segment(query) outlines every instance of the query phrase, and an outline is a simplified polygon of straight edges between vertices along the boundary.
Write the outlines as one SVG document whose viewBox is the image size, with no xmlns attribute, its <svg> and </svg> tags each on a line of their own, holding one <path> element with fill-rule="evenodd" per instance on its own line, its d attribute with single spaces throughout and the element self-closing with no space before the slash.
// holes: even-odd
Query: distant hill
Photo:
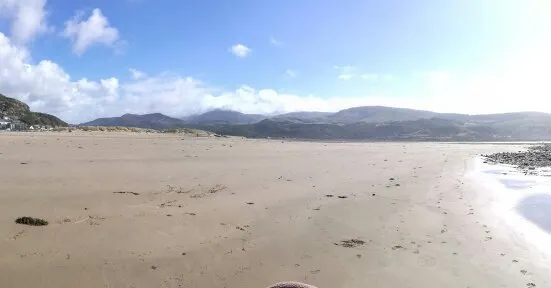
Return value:
<svg viewBox="0 0 551 288">
<path fill-rule="evenodd" d="M 198 115 L 191 116 L 183 119 L 186 123 L 190 124 L 199 125 L 208 125 L 231 124 L 250 124 L 258 122 L 263 120 L 267 118 L 266 116 L 257 114 L 246 114 L 235 111 L 227 110 L 223 110 L 217 109 Z"/>
<path fill-rule="evenodd" d="M 223 134 L 250 137 L 253 138 L 285 138 L 331 140 L 438 140 L 494 140 L 495 131 L 482 129 L 465 127 L 461 122 L 443 119 L 433 118 L 429 119 L 421 119 L 410 121 L 399 121 L 376 123 L 360 122 L 349 124 L 333 124 L 329 123 L 319 124 L 305 124 L 293 122 L 289 122 L 275 121 L 268 119 L 252 125 L 244 125 L 222 126 L 213 132 Z"/>
<path fill-rule="evenodd" d="M 269 119 L 276 121 L 288 121 L 300 123 L 326 123 L 327 121 L 326 117 L 334 114 L 330 112 L 290 112 L 292 113 L 287 113 L 274 116 Z"/>
<path fill-rule="evenodd" d="M 160 114 L 137 115 L 127 114 L 120 117 L 98 119 L 81 125 L 94 126 L 123 126 L 158 129 L 185 127 L 207 130 L 215 133 L 256 138 L 285 138 L 327 140 L 387 140 L 468 141 L 551 140 L 551 114 L 532 112 L 474 115 L 443 113 L 419 110 L 378 106 L 367 106 L 347 109 L 335 113 L 319 112 L 293 112 L 270 117 L 254 114 L 245 114 L 233 111 L 217 110 L 189 117 L 184 120 L 173 118 Z"/>
<path fill-rule="evenodd" d="M 534 141 L 551 140 L 551 114 L 535 112 L 525 112 L 479 115 L 440 113 L 428 111 L 376 106 L 350 108 L 337 112 L 304 119 L 278 116 L 251 125 L 229 125 L 216 127 L 214 132 L 222 134 L 235 135 L 256 138 L 286 138 L 328 140 L 384 140 L 388 141 L 399 140 L 465 141 Z"/>
<path fill-rule="evenodd" d="M 150 129 L 158 129 L 156 130 L 171 128 L 183 127 L 186 124 L 183 120 L 167 116 L 160 113 L 155 113 L 151 114 L 140 115 L 132 114 L 125 114 L 120 117 L 103 118 L 99 118 L 95 120 L 88 122 L 82 123 L 78 126 L 117 126 L 132 127 Z"/>
<path fill-rule="evenodd" d="M 0 95 L 0 117 L 9 116 L 7 117 L 18 119 L 22 122 L 28 125 L 40 125 L 44 126 L 46 125 L 56 127 L 64 127 L 69 125 L 57 117 L 49 114 L 37 112 L 32 112 L 27 104 L 14 98 L 10 98 L 1 94 Z"/>
<path fill-rule="evenodd" d="M 394 121 L 410 121 L 435 117 L 438 113 L 427 111 L 410 109 L 379 106 L 366 106 L 362 107 L 356 107 L 343 110 L 326 116 L 327 121 L 331 123 L 345 123 L 349 124 L 352 123 L 365 122 L 372 123 Z"/>
</svg>

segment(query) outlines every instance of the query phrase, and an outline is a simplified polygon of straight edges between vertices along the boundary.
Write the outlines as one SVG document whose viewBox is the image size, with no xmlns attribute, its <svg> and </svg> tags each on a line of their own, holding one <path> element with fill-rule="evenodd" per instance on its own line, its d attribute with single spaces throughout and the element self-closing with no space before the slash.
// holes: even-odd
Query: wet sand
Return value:
<svg viewBox="0 0 551 288">
<path fill-rule="evenodd" d="M 492 209 L 500 195 L 486 189 L 473 174 L 472 159 L 478 154 L 519 148 L 499 145 L 416 143 L 313 143 L 215 138 L 184 138 L 174 135 L 140 134 L 28 133 L 0 135 L 0 287 L 265 287 L 277 281 L 294 280 L 325 287 L 550 287 L 548 255 L 527 239 L 521 230 L 514 229 Z M 13 222 L 19 216 L 45 217 L 51 224 L 41 227 L 22 226 Z"/>
</svg>

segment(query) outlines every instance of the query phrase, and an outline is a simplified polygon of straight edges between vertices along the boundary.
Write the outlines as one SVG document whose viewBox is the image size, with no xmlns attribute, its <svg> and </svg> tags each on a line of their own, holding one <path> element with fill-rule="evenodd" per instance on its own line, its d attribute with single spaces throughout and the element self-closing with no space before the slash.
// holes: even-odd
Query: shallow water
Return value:
<svg viewBox="0 0 551 288">
<path fill-rule="evenodd" d="M 476 169 L 480 176 L 485 186 L 495 192 L 497 196 L 494 200 L 495 212 L 506 219 L 509 224 L 515 229 L 519 230 L 532 242 L 546 246 L 551 239 L 551 177 L 547 177 L 550 171 L 549 168 L 540 168 L 534 171 L 541 175 L 527 175 L 510 165 L 488 164 L 479 159 L 476 165 Z"/>
<path fill-rule="evenodd" d="M 544 231 L 551 234 L 551 194 L 535 194 L 526 197 L 521 200 L 516 207 L 516 209 L 523 217 L 531 222 L 537 226 Z"/>
<path fill-rule="evenodd" d="M 537 184 L 537 182 L 532 180 L 509 179 L 499 179 L 500 183 L 502 183 L 507 189 L 520 190 L 530 188 Z"/>
</svg>

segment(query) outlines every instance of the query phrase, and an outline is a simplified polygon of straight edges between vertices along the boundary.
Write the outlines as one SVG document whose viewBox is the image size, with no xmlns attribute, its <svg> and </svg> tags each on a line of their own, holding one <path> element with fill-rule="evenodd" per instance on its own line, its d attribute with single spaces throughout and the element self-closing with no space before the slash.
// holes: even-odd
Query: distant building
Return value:
<svg viewBox="0 0 551 288">
<path fill-rule="evenodd" d="M 11 121 L 9 121 L 5 119 L 0 119 L 0 130 L 11 130 L 11 125 L 12 125 Z"/>
</svg>

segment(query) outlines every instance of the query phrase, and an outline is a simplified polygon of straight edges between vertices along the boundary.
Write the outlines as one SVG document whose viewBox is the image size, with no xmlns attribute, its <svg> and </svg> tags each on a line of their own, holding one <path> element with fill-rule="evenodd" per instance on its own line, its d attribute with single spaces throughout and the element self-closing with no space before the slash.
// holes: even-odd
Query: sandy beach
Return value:
<svg viewBox="0 0 551 288">
<path fill-rule="evenodd" d="M 473 165 L 476 155 L 522 147 L 487 144 L 419 143 L 317 143 L 227 138 L 199 138 L 160 134 L 74 133 L 4 133 L 0 134 L 0 287 L 193 287 L 262 288 L 279 281 L 292 280 L 310 283 L 321 288 L 352 287 L 551 287 L 551 257 L 496 213 L 493 205 L 500 201 L 500 194 L 481 184 Z M 49 226 L 35 227 L 16 224 L 14 220 L 21 216 L 41 217 L 49 221 Z"/>
</svg>

